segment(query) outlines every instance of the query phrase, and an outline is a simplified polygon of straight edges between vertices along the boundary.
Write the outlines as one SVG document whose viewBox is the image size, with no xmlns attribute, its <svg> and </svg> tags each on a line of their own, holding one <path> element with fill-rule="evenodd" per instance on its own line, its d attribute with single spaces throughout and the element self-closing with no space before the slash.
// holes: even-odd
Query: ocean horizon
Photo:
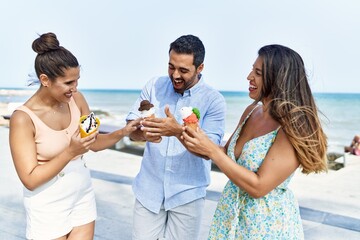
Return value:
<svg viewBox="0 0 360 240">
<path fill-rule="evenodd" d="M 360 112 L 360 93 L 314 93 L 314 97 L 319 110 L 319 114 L 322 120 L 322 124 L 325 132 L 328 138 L 329 151 L 342 152 L 345 145 L 349 145 L 354 135 L 360 133 L 358 122 L 360 122 L 360 114 L 355 114 Z M 101 113 L 102 122 L 108 124 L 119 126 L 125 125 L 125 118 L 128 112 L 138 97 L 141 91 L 140 89 L 79 89 L 86 98 L 91 110 Z M 234 131 L 243 112 L 247 106 L 254 101 L 248 97 L 248 92 L 242 91 L 219 91 L 224 96 L 227 105 L 226 124 L 225 130 L 228 137 Z M 16 105 L 25 102 L 38 88 L 29 87 L 31 88 L 0 88 L 0 102 Z"/>
</svg>

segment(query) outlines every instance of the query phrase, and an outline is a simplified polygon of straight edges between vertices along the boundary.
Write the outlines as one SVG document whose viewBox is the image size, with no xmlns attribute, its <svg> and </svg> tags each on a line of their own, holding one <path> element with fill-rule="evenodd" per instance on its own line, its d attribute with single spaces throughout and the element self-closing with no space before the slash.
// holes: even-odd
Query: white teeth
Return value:
<svg viewBox="0 0 360 240">
<path fill-rule="evenodd" d="M 174 82 L 179 83 L 183 82 L 181 81 L 183 80 L 174 80 Z"/>
<path fill-rule="evenodd" d="M 255 89 L 257 88 L 253 85 L 248 86 L 253 89 Z"/>
</svg>

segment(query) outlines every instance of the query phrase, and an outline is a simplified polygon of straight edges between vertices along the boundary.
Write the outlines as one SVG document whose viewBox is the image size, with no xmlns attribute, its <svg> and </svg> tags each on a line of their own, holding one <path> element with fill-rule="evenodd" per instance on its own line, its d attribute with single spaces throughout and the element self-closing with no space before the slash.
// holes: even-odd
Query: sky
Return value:
<svg viewBox="0 0 360 240">
<path fill-rule="evenodd" d="M 56 34 L 61 45 L 71 51 L 77 58 L 81 65 L 80 89 L 141 89 L 148 80 L 155 76 L 167 75 L 169 44 L 182 35 L 191 34 L 198 36 L 204 43 L 206 51 L 203 74 L 205 81 L 215 88 L 222 91 L 247 91 L 248 85 L 246 78 L 257 56 L 258 48 L 268 44 L 280 44 L 291 48 L 301 55 L 305 63 L 311 89 L 315 92 L 333 93 L 360 93 L 359 65 L 360 61 L 360 1 L 356 0 L 271 0 L 183 0 L 179 1 L 159 0 L 136 1 L 122 0 L 64 0 L 60 1 L 40 0 L 0 0 L 0 28 L 1 34 L 0 55 L 0 67 L 1 71 L 0 88 L 25 88 L 27 75 L 34 72 L 33 66 L 36 55 L 30 45 L 41 33 L 52 32 Z"/>
</svg>

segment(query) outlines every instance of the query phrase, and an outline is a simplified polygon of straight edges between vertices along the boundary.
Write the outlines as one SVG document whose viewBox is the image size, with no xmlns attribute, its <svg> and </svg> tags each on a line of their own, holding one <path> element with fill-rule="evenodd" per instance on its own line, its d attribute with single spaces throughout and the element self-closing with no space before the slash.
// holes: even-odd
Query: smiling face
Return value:
<svg viewBox="0 0 360 240">
<path fill-rule="evenodd" d="M 258 98 L 262 97 L 261 96 L 261 93 L 263 85 L 263 74 L 262 70 L 263 60 L 261 57 L 258 57 L 253 65 L 253 67 L 247 78 L 249 81 L 249 96 L 251 99 L 258 100 L 263 100 Z"/>
<path fill-rule="evenodd" d="M 74 92 L 77 92 L 78 81 L 80 77 L 80 69 L 79 67 L 75 67 L 73 68 L 69 68 L 64 70 L 64 76 L 57 77 L 56 79 L 51 81 L 45 74 L 41 74 L 40 77 L 43 86 L 46 86 L 50 92 L 53 98 L 60 102 L 69 102 Z"/>
<path fill-rule="evenodd" d="M 172 82 L 175 91 L 179 93 L 183 94 L 185 90 L 189 89 L 195 85 L 199 80 L 199 75 L 203 69 L 203 63 L 196 69 L 193 63 L 194 58 L 192 54 L 181 54 L 174 52 L 172 49 L 169 54 L 168 74 Z"/>
</svg>

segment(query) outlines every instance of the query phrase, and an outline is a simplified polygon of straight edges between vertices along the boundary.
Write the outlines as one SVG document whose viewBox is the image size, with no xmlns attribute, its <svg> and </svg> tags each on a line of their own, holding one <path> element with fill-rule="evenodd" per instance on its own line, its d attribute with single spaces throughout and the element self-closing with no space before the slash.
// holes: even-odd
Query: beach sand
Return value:
<svg viewBox="0 0 360 240">
<path fill-rule="evenodd" d="M 346 155 L 346 166 L 338 171 L 331 170 L 327 173 L 305 175 L 297 171 L 292 180 L 290 186 L 299 202 L 305 235 L 305 239 L 360 239 L 360 158 L 352 155 Z M 95 233 L 95 239 L 131 239 L 132 213 L 134 198 L 131 188 L 132 182 L 140 168 L 141 156 L 136 152 L 129 149 L 122 149 L 125 151 L 116 151 L 109 149 L 97 153 L 89 152 L 84 156 L 91 171 L 94 189 L 96 194 L 98 209 L 98 216 Z M 22 185 L 18 178 L 12 162 L 8 141 L 9 128 L 5 126 L 0 126 L 0 150 L 1 154 L 0 169 L 2 169 L 0 176 L 0 239 L 24 239 L 25 233 L 25 214 L 22 204 Z M 227 181 L 227 177 L 219 171 L 211 171 L 212 182 L 208 189 L 205 206 L 205 211 L 201 227 L 201 240 L 206 239 L 210 223 L 219 197 L 223 188 Z M 340 158 L 336 161 L 342 162 L 344 158 Z"/>
</svg>

